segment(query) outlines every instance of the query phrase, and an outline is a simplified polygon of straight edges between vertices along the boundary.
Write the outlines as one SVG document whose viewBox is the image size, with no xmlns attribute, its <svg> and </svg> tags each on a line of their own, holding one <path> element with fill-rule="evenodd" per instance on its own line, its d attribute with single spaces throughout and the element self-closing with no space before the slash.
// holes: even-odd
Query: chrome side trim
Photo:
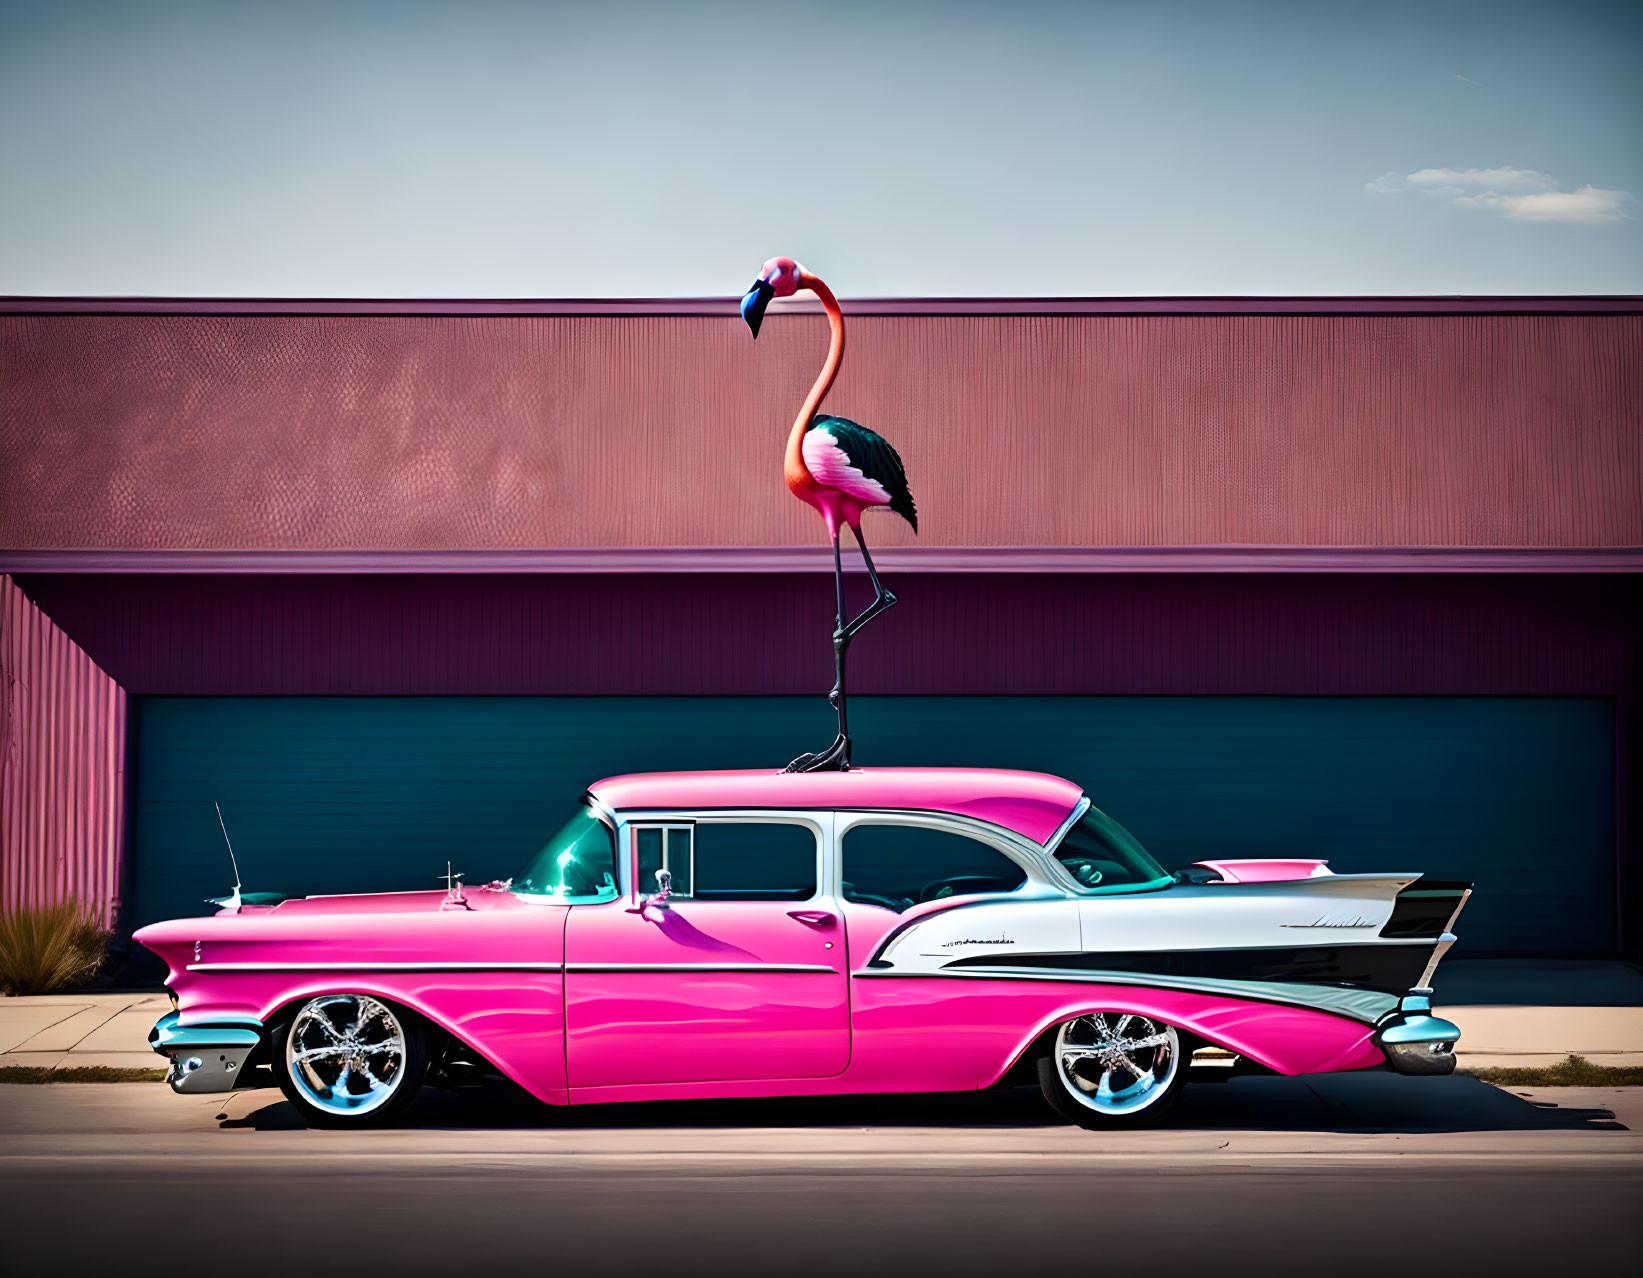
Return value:
<svg viewBox="0 0 1643 1278">
<path fill-rule="evenodd" d="M 614 835 L 618 822 L 618 818 L 615 812 L 609 805 L 591 791 L 586 792 L 584 800 L 593 810 L 603 823 L 610 827 Z"/>
<path fill-rule="evenodd" d="M 891 944 L 926 921 L 962 910 L 996 905 L 1011 898 L 1015 894 L 997 894 L 970 898 L 954 898 L 951 903 L 895 925 L 881 940 L 868 960 L 867 967 L 876 968 L 885 963 L 883 956 Z M 894 969 L 885 967 L 885 974 L 913 974 L 898 972 Z"/>
<path fill-rule="evenodd" d="M 1445 932 L 1452 932 L 1459 915 L 1474 892 L 1474 888 L 1468 887 L 1462 892 L 1461 897 L 1449 919 L 1444 929 Z"/>
<path fill-rule="evenodd" d="M 1074 826 L 1092 806 L 1092 800 L 1085 794 L 1079 800 L 1069 815 L 1044 844 L 1045 851 L 1053 856 L 1054 850 Z"/>
<path fill-rule="evenodd" d="M 1417 988 L 1430 988 L 1439 962 L 1458 938 L 1453 932 L 1454 925 L 1474 890 L 1469 887 L 1463 891 L 1436 944 L 1430 959 L 1419 980 Z"/>
<path fill-rule="evenodd" d="M 1443 957 L 1458 938 L 1455 934 L 1446 930 L 1439 938 L 1417 984 L 1417 988 L 1430 988 L 1436 968 Z M 1470 895 L 1470 890 L 1463 895 L 1463 905 L 1465 897 Z M 1450 917 L 1452 924 L 1454 916 Z M 1459 906 L 1456 911 L 1458 915 Z"/>
</svg>

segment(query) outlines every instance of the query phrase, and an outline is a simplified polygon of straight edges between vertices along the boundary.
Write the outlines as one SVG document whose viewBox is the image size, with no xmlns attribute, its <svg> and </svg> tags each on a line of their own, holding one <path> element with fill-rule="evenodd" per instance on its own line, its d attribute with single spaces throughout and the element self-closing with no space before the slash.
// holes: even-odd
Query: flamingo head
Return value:
<svg viewBox="0 0 1643 1278">
<path fill-rule="evenodd" d="M 750 289 L 741 301 L 740 310 L 754 337 L 758 335 L 766 307 L 772 298 L 792 296 L 798 290 L 803 267 L 789 257 L 775 257 L 766 262 Z"/>
</svg>

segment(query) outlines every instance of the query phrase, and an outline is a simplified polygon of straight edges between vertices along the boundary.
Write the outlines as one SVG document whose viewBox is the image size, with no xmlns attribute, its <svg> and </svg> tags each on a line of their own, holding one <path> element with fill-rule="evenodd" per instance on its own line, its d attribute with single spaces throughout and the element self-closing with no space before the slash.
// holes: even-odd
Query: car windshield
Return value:
<svg viewBox="0 0 1643 1278">
<path fill-rule="evenodd" d="M 617 895 L 613 831 L 585 804 L 532 859 L 522 874 L 514 879 L 511 886 L 515 893 L 535 897 L 549 897 L 569 902 L 613 899 Z"/>
<path fill-rule="evenodd" d="M 1166 887 L 1173 882 L 1172 878 L 1127 830 L 1092 805 L 1055 848 L 1054 855 L 1082 887 L 1089 891 L 1101 893 L 1132 892 Z"/>
</svg>

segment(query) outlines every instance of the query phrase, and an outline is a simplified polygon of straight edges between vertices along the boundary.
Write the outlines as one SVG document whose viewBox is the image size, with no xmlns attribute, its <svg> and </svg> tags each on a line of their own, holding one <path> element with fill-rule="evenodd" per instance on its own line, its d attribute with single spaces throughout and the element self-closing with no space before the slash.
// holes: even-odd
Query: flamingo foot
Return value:
<svg viewBox="0 0 1643 1278">
<path fill-rule="evenodd" d="M 851 743 L 848 737 L 840 735 L 826 751 L 818 753 L 806 753 L 793 760 L 784 768 L 784 772 L 848 771 Z"/>
</svg>

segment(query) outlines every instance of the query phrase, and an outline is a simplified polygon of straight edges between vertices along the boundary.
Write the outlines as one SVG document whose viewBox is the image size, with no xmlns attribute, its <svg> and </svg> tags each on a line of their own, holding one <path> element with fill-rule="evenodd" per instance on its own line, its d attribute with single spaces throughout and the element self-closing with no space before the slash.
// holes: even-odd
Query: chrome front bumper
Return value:
<svg viewBox="0 0 1643 1278">
<path fill-rule="evenodd" d="M 252 1054 L 263 1043 L 262 1023 L 249 1016 L 234 1024 L 181 1026 L 179 1013 L 174 1011 L 161 1018 L 150 1033 L 148 1040 L 153 1050 L 171 1061 L 167 1081 L 174 1091 L 181 1093 L 205 1093 L 227 1091 L 236 1086 Z"/>
<path fill-rule="evenodd" d="M 1396 1072 L 1411 1075 L 1446 1075 L 1453 1072 L 1456 1066 L 1455 1047 L 1461 1032 L 1455 1024 L 1431 1015 L 1431 989 L 1417 988 L 1409 991 L 1400 1001 L 1398 1010 L 1390 1015 L 1377 1032 L 1376 1041 L 1385 1054 L 1389 1066 Z"/>
</svg>

